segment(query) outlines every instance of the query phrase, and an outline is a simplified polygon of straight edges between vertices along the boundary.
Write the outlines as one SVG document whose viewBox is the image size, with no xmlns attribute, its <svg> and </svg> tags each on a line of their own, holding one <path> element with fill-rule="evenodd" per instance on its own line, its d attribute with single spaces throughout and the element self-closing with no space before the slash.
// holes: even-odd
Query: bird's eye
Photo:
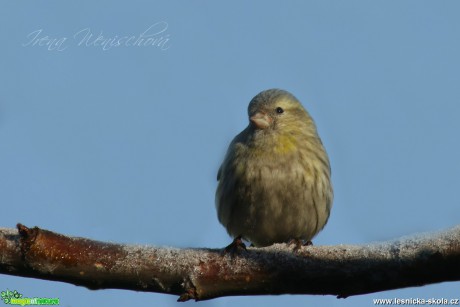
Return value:
<svg viewBox="0 0 460 307">
<path fill-rule="evenodd" d="M 278 108 L 277 106 L 276 111 L 278 114 L 282 114 L 284 112 L 283 108 L 279 107 Z"/>
</svg>

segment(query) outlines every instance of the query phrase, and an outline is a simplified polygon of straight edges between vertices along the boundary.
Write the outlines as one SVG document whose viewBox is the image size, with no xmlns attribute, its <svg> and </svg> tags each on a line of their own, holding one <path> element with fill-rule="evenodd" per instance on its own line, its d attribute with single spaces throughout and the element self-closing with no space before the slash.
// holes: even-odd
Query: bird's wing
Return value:
<svg viewBox="0 0 460 307">
<path fill-rule="evenodd" d="M 219 181 L 221 176 L 222 166 L 220 166 L 220 167 L 217 174 L 217 181 Z"/>
</svg>

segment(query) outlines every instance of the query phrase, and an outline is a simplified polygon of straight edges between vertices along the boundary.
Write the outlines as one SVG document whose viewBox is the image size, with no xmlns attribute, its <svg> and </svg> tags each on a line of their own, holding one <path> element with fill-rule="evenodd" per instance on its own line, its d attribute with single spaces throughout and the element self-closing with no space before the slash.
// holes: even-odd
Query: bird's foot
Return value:
<svg viewBox="0 0 460 307">
<path fill-rule="evenodd" d="M 288 246 L 293 248 L 293 251 L 298 251 L 301 247 L 305 246 L 309 246 L 313 245 L 312 241 L 311 240 L 305 241 L 307 240 L 296 239 L 292 239 L 287 242 L 287 244 Z"/>
<path fill-rule="evenodd" d="M 224 253 L 227 254 L 233 255 L 237 255 L 244 251 L 247 251 L 246 246 L 242 240 L 242 236 L 240 235 L 235 238 L 231 244 L 224 248 Z"/>
<path fill-rule="evenodd" d="M 297 251 L 303 246 L 303 242 L 299 239 L 290 239 L 287 243 L 288 247 L 292 247 L 293 249 L 293 251 Z"/>
</svg>

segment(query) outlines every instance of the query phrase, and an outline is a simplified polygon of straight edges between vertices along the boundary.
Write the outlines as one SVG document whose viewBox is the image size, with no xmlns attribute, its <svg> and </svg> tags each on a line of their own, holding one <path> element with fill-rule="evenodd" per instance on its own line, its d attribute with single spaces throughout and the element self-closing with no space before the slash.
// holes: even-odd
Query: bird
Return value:
<svg viewBox="0 0 460 307">
<path fill-rule="evenodd" d="M 323 229 L 329 218 L 333 200 L 333 191 L 329 158 L 318 134 L 314 120 L 296 97 L 288 91 L 280 89 L 268 89 L 257 94 L 250 102 L 248 108 L 249 125 L 232 140 L 217 175 L 218 184 L 215 198 L 218 220 L 233 238 L 241 238 L 250 242 L 256 247 L 263 247 L 278 243 L 284 243 L 296 240 L 304 243 L 308 242 Z"/>
</svg>

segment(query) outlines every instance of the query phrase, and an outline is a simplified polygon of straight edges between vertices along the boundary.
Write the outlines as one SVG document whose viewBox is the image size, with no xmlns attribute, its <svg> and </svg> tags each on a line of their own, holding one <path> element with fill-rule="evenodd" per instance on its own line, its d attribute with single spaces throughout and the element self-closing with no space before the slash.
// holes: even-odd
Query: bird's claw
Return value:
<svg viewBox="0 0 460 307">
<path fill-rule="evenodd" d="M 296 251 L 298 251 L 301 247 L 305 246 L 309 246 L 313 245 L 312 241 L 310 240 L 307 241 L 299 239 L 292 239 L 288 241 L 287 244 L 289 247 L 293 246 L 293 250 Z"/>
<path fill-rule="evenodd" d="M 231 244 L 224 248 L 224 253 L 227 254 L 233 255 L 237 255 L 244 251 L 247 251 L 246 246 L 242 240 L 242 236 L 240 235 L 235 238 Z"/>
</svg>

